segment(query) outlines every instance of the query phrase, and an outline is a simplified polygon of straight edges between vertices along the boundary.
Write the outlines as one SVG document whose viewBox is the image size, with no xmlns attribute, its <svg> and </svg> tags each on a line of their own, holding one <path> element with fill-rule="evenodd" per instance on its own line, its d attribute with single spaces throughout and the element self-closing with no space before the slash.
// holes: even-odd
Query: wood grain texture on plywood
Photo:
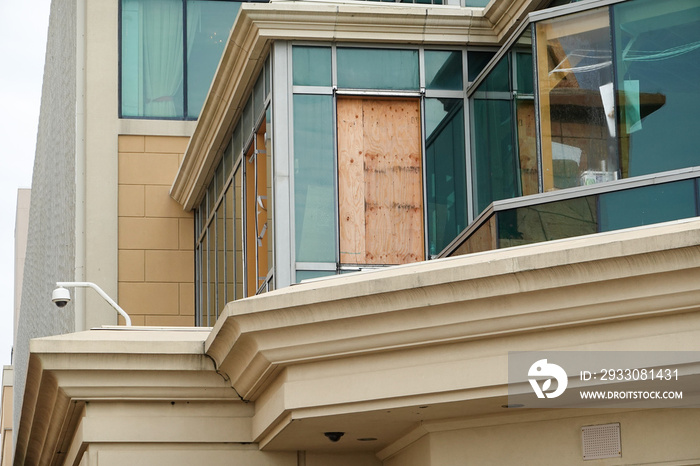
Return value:
<svg viewBox="0 0 700 466">
<path fill-rule="evenodd" d="M 397 264 L 424 260 L 424 240 L 420 119 L 420 108 L 418 99 L 367 99 L 346 98 L 338 100 L 339 199 L 341 264 Z"/>
</svg>

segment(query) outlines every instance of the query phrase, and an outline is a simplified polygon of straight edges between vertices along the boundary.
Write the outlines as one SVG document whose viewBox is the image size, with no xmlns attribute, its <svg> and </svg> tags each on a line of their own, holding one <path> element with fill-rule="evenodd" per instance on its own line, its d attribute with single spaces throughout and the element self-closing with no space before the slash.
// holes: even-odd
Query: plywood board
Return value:
<svg viewBox="0 0 700 466">
<path fill-rule="evenodd" d="M 418 99 L 371 99 L 343 98 L 337 102 L 338 122 L 339 197 L 340 233 L 340 259 L 342 264 L 397 264 L 424 260 L 424 240 L 420 108 Z"/>
</svg>

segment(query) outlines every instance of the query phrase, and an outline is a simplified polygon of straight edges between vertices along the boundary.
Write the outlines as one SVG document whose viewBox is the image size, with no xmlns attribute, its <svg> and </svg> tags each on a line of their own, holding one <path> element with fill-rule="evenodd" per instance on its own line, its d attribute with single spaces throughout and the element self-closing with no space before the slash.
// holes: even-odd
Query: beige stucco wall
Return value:
<svg viewBox="0 0 700 466">
<path fill-rule="evenodd" d="M 700 457 L 700 444 L 697 440 L 697 433 L 700 429 L 700 414 L 697 409 L 656 409 L 599 414 L 601 410 L 591 409 L 578 411 L 570 410 L 548 413 L 553 419 L 547 419 L 541 410 L 524 410 L 511 416 L 505 415 L 498 419 L 481 419 L 453 421 L 451 429 L 447 423 L 435 423 L 425 427 L 430 430 L 435 430 L 384 462 L 384 466 L 446 466 L 470 464 L 529 465 L 571 465 L 580 464 L 611 465 L 634 464 L 698 464 L 692 460 Z M 622 457 L 583 461 L 581 426 L 620 423 Z M 459 423 L 475 426 L 459 428 Z"/>
<path fill-rule="evenodd" d="M 134 325 L 167 326 L 194 326 L 194 227 L 192 214 L 185 212 L 169 195 L 170 186 L 176 174 L 189 137 L 120 135 L 119 139 L 118 228 L 118 280 L 120 304 L 131 317 Z"/>
</svg>

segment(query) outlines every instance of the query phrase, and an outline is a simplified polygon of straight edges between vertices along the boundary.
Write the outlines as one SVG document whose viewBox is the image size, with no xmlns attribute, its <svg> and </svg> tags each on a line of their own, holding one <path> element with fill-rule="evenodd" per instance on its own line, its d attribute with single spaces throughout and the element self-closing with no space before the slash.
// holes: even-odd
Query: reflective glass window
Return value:
<svg viewBox="0 0 700 466">
<path fill-rule="evenodd" d="M 332 95 L 298 95 L 293 97 L 294 177 L 294 208 L 296 251 L 296 260 L 300 262 L 336 262 L 335 248 L 335 181 L 334 155 Z"/>
<path fill-rule="evenodd" d="M 427 50 L 424 52 L 425 72 L 425 83 L 426 89 L 447 90 L 463 90 L 462 55 L 461 51 L 441 51 Z"/>
<path fill-rule="evenodd" d="M 600 231 L 608 231 L 692 217 L 696 216 L 695 187 L 693 179 L 681 182 L 667 183 L 600 195 L 599 204 L 599 215 Z"/>
<path fill-rule="evenodd" d="M 616 75 L 620 106 L 620 147 L 623 177 L 634 176 L 699 165 L 695 133 L 700 125 L 700 19 L 700 3 L 691 1 L 664 1 L 635 0 L 613 6 Z"/>
<path fill-rule="evenodd" d="M 545 191 L 590 184 L 617 179 L 619 166 L 617 152 L 615 108 L 615 95 L 613 85 L 612 52 L 608 8 L 601 8 L 541 22 L 536 25 L 538 65 L 543 187 Z"/>
<path fill-rule="evenodd" d="M 120 116 L 126 118 L 194 119 L 198 116 L 241 2 L 178 0 L 121 0 L 120 73 Z"/>
<path fill-rule="evenodd" d="M 465 127 L 463 99 L 425 99 L 426 144 L 426 189 L 427 193 L 429 254 L 436 255 L 467 226 L 466 181 Z"/>
<path fill-rule="evenodd" d="M 486 66 L 495 54 L 495 52 L 483 51 L 468 51 L 467 56 L 468 80 L 470 82 L 474 81 L 479 74 Z"/>
<path fill-rule="evenodd" d="M 359 48 L 337 48 L 337 64 L 338 86 L 342 88 L 361 89 L 419 90 L 419 63 L 417 50 L 398 50 Z"/>
<path fill-rule="evenodd" d="M 229 36 L 231 28 L 240 7 L 240 2 L 187 0 L 187 41 L 188 45 L 187 66 L 187 118 L 197 118 L 203 105 Z"/>
<path fill-rule="evenodd" d="M 331 47 L 325 47 L 294 46 L 292 50 L 293 56 L 293 84 L 307 86 L 331 86 Z"/>
</svg>

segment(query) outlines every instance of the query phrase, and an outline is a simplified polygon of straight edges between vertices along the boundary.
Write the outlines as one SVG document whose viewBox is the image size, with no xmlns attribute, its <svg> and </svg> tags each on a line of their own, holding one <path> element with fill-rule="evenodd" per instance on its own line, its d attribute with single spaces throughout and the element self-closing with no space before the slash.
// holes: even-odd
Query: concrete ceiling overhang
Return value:
<svg viewBox="0 0 700 466">
<path fill-rule="evenodd" d="M 405 4 L 309 2 L 242 3 L 241 7 L 178 174 L 171 188 L 171 196 L 187 210 L 193 209 L 201 199 L 207 183 L 222 155 L 226 141 L 239 117 L 248 95 L 274 41 L 282 40 L 391 44 L 454 45 L 500 45 L 512 33 L 528 14 L 542 4 L 545 0 L 510 0 L 490 2 L 486 8 L 465 8 L 442 5 L 432 6 Z"/>
</svg>

